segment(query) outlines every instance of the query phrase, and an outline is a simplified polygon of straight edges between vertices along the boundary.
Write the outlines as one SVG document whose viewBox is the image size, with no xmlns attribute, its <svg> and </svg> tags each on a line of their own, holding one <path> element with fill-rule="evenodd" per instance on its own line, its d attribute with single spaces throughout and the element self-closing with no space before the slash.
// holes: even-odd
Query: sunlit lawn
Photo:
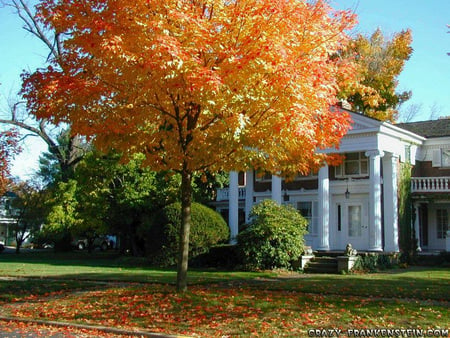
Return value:
<svg viewBox="0 0 450 338">
<path fill-rule="evenodd" d="M 374 274 L 336 275 L 319 275 L 201 271 L 192 271 L 188 293 L 176 294 L 173 284 L 175 272 L 121 264 L 119 260 L 84 259 L 80 261 L 70 260 L 43 258 L 39 261 L 28 257 L 9 259 L 0 256 L 0 275 L 25 277 L 49 276 L 53 279 L 7 280 L 0 281 L 2 314 L 17 317 L 93 324 L 175 334 L 210 336 L 246 336 L 250 335 L 271 336 L 278 335 L 305 336 L 308 329 L 338 328 L 342 329 L 355 328 L 450 328 L 450 270 L 443 268 L 417 268 L 390 270 Z M 111 278 L 114 283 L 104 283 Z"/>
</svg>

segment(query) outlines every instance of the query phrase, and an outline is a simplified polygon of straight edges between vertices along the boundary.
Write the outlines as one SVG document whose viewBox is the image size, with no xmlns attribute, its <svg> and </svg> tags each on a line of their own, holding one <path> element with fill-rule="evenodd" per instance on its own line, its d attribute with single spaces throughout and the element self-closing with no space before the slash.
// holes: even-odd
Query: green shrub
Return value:
<svg viewBox="0 0 450 338">
<path fill-rule="evenodd" d="M 306 232 L 307 220 L 302 217 L 298 211 L 291 206 L 282 206 L 271 200 L 265 200 L 252 208 L 251 216 L 251 221 L 238 236 L 238 245 L 244 264 L 245 268 L 252 270 L 283 268 L 291 269 L 293 261 L 297 260 L 304 250 L 304 241 L 303 237 Z"/>
<path fill-rule="evenodd" d="M 165 207 L 155 214 L 151 223 L 150 228 L 145 236 L 147 253 L 151 261 L 155 264 L 166 266 L 176 264 L 179 246 L 179 235 L 181 223 L 181 207 L 180 203 L 174 203 Z M 191 258 L 208 251 L 210 247 L 219 243 L 227 242 L 229 238 L 229 229 L 226 223 L 220 214 L 207 207 L 197 203 L 193 203 L 191 209 L 191 223 L 189 243 L 189 254 Z"/>
<path fill-rule="evenodd" d="M 374 253 L 366 253 L 358 255 L 358 259 L 355 264 L 352 270 L 354 271 L 373 272 L 381 270 L 390 269 L 398 262 L 398 255 L 392 254 L 393 255 Z"/>
</svg>

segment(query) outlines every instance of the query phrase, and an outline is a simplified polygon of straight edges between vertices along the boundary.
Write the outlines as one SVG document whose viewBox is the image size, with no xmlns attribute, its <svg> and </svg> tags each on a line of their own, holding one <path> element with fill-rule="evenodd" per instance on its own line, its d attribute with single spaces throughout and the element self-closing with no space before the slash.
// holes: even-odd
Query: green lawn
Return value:
<svg viewBox="0 0 450 338">
<path fill-rule="evenodd" d="M 91 256 L 79 253 L 56 256 L 50 253 L 34 255 L 0 255 L 0 276 L 11 276 L 16 278 L 0 280 L 0 301 L 2 314 L 16 317 L 89 324 L 138 330 L 176 334 L 208 336 L 249 336 L 254 335 L 271 337 L 275 335 L 306 336 L 308 329 L 349 329 L 378 328 L 449 329 L 450 273 L 449 268 L 432 268 L 416 267 L 405 269 L 394 269 L 372 274 L 328 275 L 311 275 L 281 272 L 254 273 L 195 270 L 190 271 L 190 287 L 186 294 L 176 294 L 174 284 L 175 272 L 171 270 L 154 269 L 137 264 L 135 260 L 103 255 Z"/>
<path fill-rule="evenodd" d="M 0 255 L 0 276 L 8 276 L 34 278 L 55 278 L 71 280 L 121 281 L 130 282 L 165 283 L 169 284 L 175 283 L 176 275 L 176 269 L 161 269 L 147 266 L 145 260 L 129 257 L 120 257 L 114 254 L 97 252 L 96 253 L 78 252 L 60 253 L 45 252 Z M 211 282 L 226 279 L 246 279 L 261 276 L 275 276 L 273 272 L 262 273 L 196 270 L 192 269 L 189 275 L 191 283 Z"/>
</svg>

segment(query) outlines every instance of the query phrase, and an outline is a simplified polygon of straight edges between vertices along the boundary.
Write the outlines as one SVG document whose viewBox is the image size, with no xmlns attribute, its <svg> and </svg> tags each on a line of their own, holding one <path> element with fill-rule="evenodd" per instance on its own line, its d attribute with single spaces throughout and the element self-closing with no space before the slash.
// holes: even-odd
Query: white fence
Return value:
<svg viewBox="0 0 450 338">
<path fill-rule="evenodd" d="M 427 192 L 450 192 L 450 177 L 412 177 L 411 180 L 411 193 L 420 192 L 424 193 Z"/>
<path fill-rule="evenodd" d="M 224 188 L 222 189 L 218 189 L 217 192 L 217 196 L 216 200 L 219 201 L 225 201 L 229 200 L 229 188 Z M 238 195 L 239 200 L 245 199 L 246 195 L 246 191 L 245 188 L 238 188 Z"/>
</svg>

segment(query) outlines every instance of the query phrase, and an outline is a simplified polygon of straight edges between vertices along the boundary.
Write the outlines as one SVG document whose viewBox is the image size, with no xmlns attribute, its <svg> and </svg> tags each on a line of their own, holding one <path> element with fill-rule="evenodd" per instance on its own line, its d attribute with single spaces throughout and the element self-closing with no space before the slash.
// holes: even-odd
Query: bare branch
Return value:
<svg viewBox="0 0 450 338">
<path fill-rule="evenodd" d="M 442 107 L 440 106 L 435 102 L 430 106 L 429 111 L 430 109 L 430 114 L 429 118 L 430 120 L 434 120 L 438 119 L 439 115 L 441 115 L 442 111 Z"/>
<path fill-rule="evenodd" d="M 404 110 L 401 111 L 399 115 L 399 121 L 405 123 L 413 121 L 420 113 L 423 109 L 423 105 L 421 104 L 411 104 Z"/>
<path fill-rule="evenodd" d="M 39 22 L 29 6 L 24 0 L 11 0 L 12 4 L 10 5 L 16 9 L 17 15 L 21 18 L 24 23 L 24 29 L 35 36 L 45 44 L 48 48 L 50 52 L 47 58 L 47 62 L 52 54 L 57 61 L 61 55 L 60 34 L 55 32 L 52 37 L 46 30 L 44 26 Z"/>
</svg>

